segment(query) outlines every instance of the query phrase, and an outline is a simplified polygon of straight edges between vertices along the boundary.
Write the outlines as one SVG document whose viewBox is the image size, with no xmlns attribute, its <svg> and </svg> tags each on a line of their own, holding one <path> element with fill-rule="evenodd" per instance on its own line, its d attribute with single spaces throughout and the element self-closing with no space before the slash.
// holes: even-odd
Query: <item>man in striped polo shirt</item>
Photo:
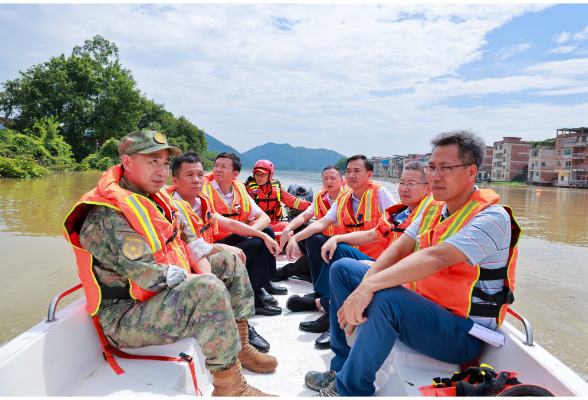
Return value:
<svg viewBox="0 0 588 400">
<path fill-rule="evenodd" d="M 372 396 L 375 391 L 374 383 L 376 375 L 398 339 L 409 347 L 436 360 L 456 364 L 472 362 L 480 354 L 484 342 L 469 334 L 475 323 L 493 329 L 502 322 L 508 305 L 513 301 L 512 292 L 517 254 L 516 246 L 520 232 L 509 206 L 498 206 L 499 196 L 490 189 L 480 189 L 475 186 L 475 178 L 485 156 L 485 144 L 482 138 L 468 131 L 457 131 L 438 135 L 432 140 L 433 152 L 427 170 L 431 191 L 435 200 L 377 260 L 371 268 L 358 260 L 342 259 L 333 264 L 330 272 L 331 308 L 338 311 L 331 316 L 331 348 L 335 354 L 329 371 L 323 373 L 311 371 L 305 377 L 308 387 L 320 391 L 319 396 Z M 358 327 L 352 352 L 342 329 L 349 323 L 348 336 Z M 411 290 L 403 286 L 410 283 Z"/>
</svg>

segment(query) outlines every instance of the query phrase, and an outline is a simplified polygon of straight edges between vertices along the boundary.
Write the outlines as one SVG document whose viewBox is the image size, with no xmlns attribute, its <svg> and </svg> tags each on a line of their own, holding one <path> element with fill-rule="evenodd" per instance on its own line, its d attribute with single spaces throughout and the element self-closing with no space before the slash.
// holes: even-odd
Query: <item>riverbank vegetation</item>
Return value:
<svg viewBox="0 0 588 400">
<path fill-rule="evenodd" d="M 105 170 L 120 161 L 117 149 L 118 140 L 130 132 L 137 130 L 158 130 L 168 138 L 168 142 L 184 151 L 191 150 L 201 153 L 207 152 L 207 144 L 203 131 L 183 116 L 177 117 L 152 99 L 148 99 L 138 88 L 131 71 L 122 67 L 117 46 L 100 36 L 96 36 L 91 40 L 87 40 L 83 46 L 75 46 L 70 56 L 60 55 L 20 73 L 20 78 L 3 82 L 0 94 L 0 114 L 4 115 L 3 124 L 7 129 L 0 129 L 0 177 L 41 177 L 53 173 L 66 171 Z M 212 167 L 209 158 L 205 157 L 205 167 Z"/>
</svg>

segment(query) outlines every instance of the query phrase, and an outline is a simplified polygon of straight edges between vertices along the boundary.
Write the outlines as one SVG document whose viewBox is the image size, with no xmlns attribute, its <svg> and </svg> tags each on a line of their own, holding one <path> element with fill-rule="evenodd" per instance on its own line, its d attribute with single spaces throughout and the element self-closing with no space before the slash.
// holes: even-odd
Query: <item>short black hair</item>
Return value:
<svg viewBox="0 0 588 400">
<path fill-rule="evenodd" d="M 199 154 L 193 151 L 188 151 L 174 158 L 172 166 L 172 176 L 178 178 L 179 173 L 181 169 L 182 163 L 199 163 L 203 166 L 203 160 Z"/>
<path fill-rule="evenodd" d="M 343 174 L 339 167 L 338 167 L 334 165 L 330 165 L 326 167 L 325 167 L 322 172 L 321 174 L 328 170 L 334 170 L 340 174 L 340 176 L 343 176 Z"/>
<path fill-rule="evenodd" d="M 228 158 L 232 160 L 233 167 L 233 171 L 235 171 L 240 172 L 241 170 L 242 164 L 240 158 L 235 153 L 231 152 L 221 152 L 215 159 L 215 164 L 219 157 L 220 158 Z"/>
<path fill-rule="evenodd" d="M 372 161 L 368 159 L 365 155 L 355 155 L 347 159 L 346 167 L 346 169 L 349 163 L 349 162 L 357 160 L 363 160 L 365 166 L 367 171 L 369 172 L 373 172 L 373 165 Z"/>
<path fill-rule="evenodd" d="M 458 144 L 458 157 L 463 164 L 467 164 L 476 165 L 479 171 L 483 163 L 486 153 L 486 145 L 483 138 L 470 130 L 455 130 L 457 131 L 448 132 L 439 134 L 432 139 L 431 143 L 434 151 L 436 147 L 454 144 Z"/>
</svg>

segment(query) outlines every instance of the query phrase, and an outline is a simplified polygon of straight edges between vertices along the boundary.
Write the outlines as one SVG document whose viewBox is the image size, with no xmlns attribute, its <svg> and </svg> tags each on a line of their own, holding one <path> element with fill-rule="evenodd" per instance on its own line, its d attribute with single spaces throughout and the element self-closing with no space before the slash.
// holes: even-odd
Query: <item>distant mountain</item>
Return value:
<svg viewBox="0 0 588 400">
<path fill-rule="evenodd" d="M 208 150 L 220 153 L 223 152 L 232 152 L 236 154 L 240 157 L 243 166 L 253 166 L 254 164 L 246 157 L 230 146 L 227 145 L 218 140 L 206 133 L 205 134 L 205 138 L 208 144 Z"/>
<path fill-rule="evenodd" d="M 321 149 L 311 149 L 303 147 L 293 147 L 288 144 L 278 144 L 270 142 L 252 149 L 242 154 L 254 163 L 260 159 L 267 159 L 273 162 L 277 169 L 296 169 L 314 171 L 320 171 L 328 165 L 334 164 L 341 158 L 346 156 L 331 150 Z"/>
</svg>

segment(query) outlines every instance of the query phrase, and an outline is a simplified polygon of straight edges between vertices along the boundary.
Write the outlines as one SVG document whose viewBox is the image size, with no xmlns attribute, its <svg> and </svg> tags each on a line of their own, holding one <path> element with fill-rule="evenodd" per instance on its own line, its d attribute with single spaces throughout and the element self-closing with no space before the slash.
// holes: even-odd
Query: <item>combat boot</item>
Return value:
<svg viewBox="0 0 588 400">
<path fill-rule="evenodd" d="M 277 359 L 270 355 L 262 353 L 253 347 L 249 342 L 249 335 L 248 322 L 246 321 L 237 322 L 242 348 L 238 355 L 238 358 L 243 366 L 249 370 L 256 373 L 269 373 L 274 371 L 278 364 Z"/>
<path fill-rule="evenodd" d="M 222 371 L 212 371 L 214 389 L 212 393 L 212 397 L 278 397 L 276 396 L 266 394 L 251 386 L 247 383 L 242 373 L 242 367 L 238 359 L 233 366 L 226 370 Z"/>
</svg>

